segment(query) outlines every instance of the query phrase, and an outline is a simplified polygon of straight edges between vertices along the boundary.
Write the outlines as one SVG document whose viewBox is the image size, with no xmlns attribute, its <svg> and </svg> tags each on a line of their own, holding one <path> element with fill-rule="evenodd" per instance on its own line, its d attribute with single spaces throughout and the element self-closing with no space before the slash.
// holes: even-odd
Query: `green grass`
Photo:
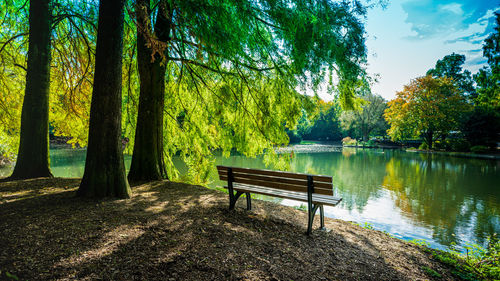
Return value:
<svg viewBox="0 0 500 281">
<path fill-rule="evenodd" d="M 500 280 L 500 242 L 497 236 L 494 235 L 488 239 L 488 246 L 485 248 L 476 244 L 468 244 L 465 246 L 466 254 L 461 253 L 456 250 L 456 245 L 452 244 L 447 251 L 443 251 L 430 248 L 428 243 L 424 240 L 413 240 L 411 242 L 419 246 L 426 252 L 431 254 L 433 258 L 444 264 L 453 268 L 452 272 L 455 276 L 464 280 Z M 432 272 L 428 271 L 424 268 L 429 275 L 436 277 Z"/>
<path fill-rule="evenodd" d="M 303 140 L 298 144 L 305 145 L 310 145 L 319 143 L 319 141 L 318 141 Z"/>
<path fill-rule="evenodd" d="M 443 276 L 434 270 L 428 267 L 425 266 L 421 268 L 431 277 L 437 278 L 441 278 Z"/>
</svg>

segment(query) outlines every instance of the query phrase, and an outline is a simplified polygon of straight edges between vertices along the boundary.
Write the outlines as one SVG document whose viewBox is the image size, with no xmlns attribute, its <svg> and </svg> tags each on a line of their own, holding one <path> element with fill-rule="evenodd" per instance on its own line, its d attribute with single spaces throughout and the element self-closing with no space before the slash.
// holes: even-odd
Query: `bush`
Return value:
<svg viewBox="0 0 500 281">
<path fill-rule="evenodd" d="M 439 150 L 448 150 L 447 147 L 448 149 L 447 141 L 435 141 L 434 144 L 434 149 Z"/>
<path fill-rule="evenodd" d="M 299 134 L 297 130 L 288 130 L 287 128 L 286 132 L 289 138 L 289 144 L 296 144 L 301 142 L 302 140 L 302 136 Z"/>
<path fill-rule="evenodd" d="M 481 107 L 477 107 L 465 117 L 460 129 L 464 134 L 465 138 L 471 143 L 471 145 L 477 146 L 479 145 L 491 147 L 496 147 L 496 143 L 498 135 L 500 132 L 500 113 L 490 108 Z"/>
<path fill-rule="evenodd" d="M 357 143 L 358 142 L 354 139 L 349 138 L 351 137 L 346 137 L 342 139 L 342 143 L 343 145 L 347 145 L 351 146 L 349 145 L 355 146 Z"/>
<path fill-rule="evenodd" d="M 474 153 L 481 153 L 488 152 L 489 148 L 487 146 L 479 145 L 475 145 L 477 146 L 473 146 L 469 149 Z"/>
<path fill-rule="evenodd" d="M 454 151 L 465 152 L 470 150 L 470 144 L 467 140 L 463 139 L 452 139 L 448 140 L 448 146 L 450 150 Z"/>
<path fill-rule="evenodd" d="M 427 144 L 428 143 L 423 142 L 419 147 L 420 150 L 428 150 L 429 148 Z"/>
<path fill-rule="evenodd" d="M 376 142 L 374 140 L 370 140 L 364 143 L 366 144 L 364 145 L 369 146 L 376 146 Z"/>
<path fill-rule="evenodd" d="M 451 272 L 454 276 L 462 280 L 500 280 L 500 242 L 497 236 L 494 235 L 488 238 L 488 244 L 486 249 L 479 245 L 471 244 L 466 244 L 465 249 L 467 254 L 463 254 L 457 251 L 455 245 L 453 245 L 446 251 L 437 250 L 430 248 L 428 243 L 423 240 L 415 240 L 411 242 L 421 247 L 425 251 L 432 254 L 433 258 L 453 268 Z M 436 277 L 432 272 L 426 270 L 430 275 Z"/>
</svg>

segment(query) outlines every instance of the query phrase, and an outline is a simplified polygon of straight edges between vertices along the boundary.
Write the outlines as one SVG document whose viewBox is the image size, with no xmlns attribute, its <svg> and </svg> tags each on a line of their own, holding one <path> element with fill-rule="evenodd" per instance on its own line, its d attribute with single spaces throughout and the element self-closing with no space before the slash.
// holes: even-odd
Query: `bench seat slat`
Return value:
<svg viewBox="0 0 500 281">
<path fill-rule="evenodd" d="M 275 171 L 262 169 L 256 169 L 236 167 L 231 167 L 233 172 L 237 172 L 253 174 L 265 175 L 272 176 L 298 179 L 307 180 L 307 176 L 313 176 L 313 182 L 323 182 L 332 183 L 332 177 L 330 176 L 316 175 L 312 175 L 300 173 L 295 173 L 279 171 Z M 227 171 L 228 167 L 219 165 L 217 167 L 218 171 Z"/>
<path fill-rule="evenodd" d="M 248 184 L 238 183 L 234 183 L 233 186 L 234 189 L 243 192 L 247 192 L 260 194 L 273 196 L 283 198 L 291 199 L 304 202 L 307 202 L 307 192 L 299 192 L 277 189 L 256 186 Z M 342 199 L 318 194 L 312 194 L 313 203 L 326 205 L 335 206 L 340 203 Z"/>
</svg>

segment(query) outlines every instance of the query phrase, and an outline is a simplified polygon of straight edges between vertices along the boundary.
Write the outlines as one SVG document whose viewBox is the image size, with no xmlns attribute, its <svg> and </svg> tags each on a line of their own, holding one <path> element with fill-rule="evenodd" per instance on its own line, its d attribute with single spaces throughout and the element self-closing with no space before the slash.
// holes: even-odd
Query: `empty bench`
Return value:
<svg viewBox="0 0 500 281">
<path fill-rule="evenodd" d="M 318 207 L 320 210 L 320 216 L 321 228 L 324 229 L 324 205 L 332 206 L 336 206 L 342 199 L 333 196 L 333 192 L 332 177 L 328 176 L 316 175 L 256 169 L 222 166 L 217 166 L 217 168 L 220 180 L 227 181 L 227 188 L 229 192 L 229 209 L 234 209 L 237 200 L 242 194 L 246 194 L 247 206 L 247 210 L 251 210 L 251 193 L 296 200 L 308 203 L 308 223 L 307 234 L 311 234 L 314 217 Z"/>
</svg>

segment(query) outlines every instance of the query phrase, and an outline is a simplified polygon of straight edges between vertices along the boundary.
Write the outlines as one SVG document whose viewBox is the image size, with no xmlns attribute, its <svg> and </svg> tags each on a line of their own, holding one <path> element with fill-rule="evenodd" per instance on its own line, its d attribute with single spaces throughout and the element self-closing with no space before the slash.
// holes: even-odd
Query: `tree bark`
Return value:
<svg viewBox="0 0 500 281">
<path fill-rule="evenodd" d="M 31 0 L 29 12 L 29 40 L 25 94 L 22 107 L 21 120 L 20 142 L 16 164 L 10 179 L 21 179 L 41 177 L 52 177 L 49 165 L 48 120 L 49 93 L 50 87 L 50 73 L 51 49 L 50 40 L 52 17 L 52 1 L 48 0 Z"/>
<path fill-rule="evenodd" d="M 121 100 L 122 78 L 122 67 L 124 0 L 100 0 L 99 14 L 93 91 L 91 105 L 87 154 L 84 175 L 76 195 L 83 197 L 107 197 L 130 198 L 131 191 L 127 180 L 121 146 Z"/>
<path fill-rule="evenodd" d="M 136 13 L 138 25 L 137 34 L 138 67 L 140 79 L 140 91 L 137 122 L 135 135 L 134 146 L 131 165 L 128 177 L 129 181 L 136 181 L 157 180 L 167 177 L 163 156 L 163 111 L 164 107 L 166 60 L 167 52 L 160 50 L 153 50 L 147 46 L 148 39 L 154 38 L 166 44 L 169 42 L 170 22 L 166 16 L 167 11 L 164 1 L 160 2 L 153 31 L 151 28 L 150 19 L 151 11 L 148 0 L 138 0 L 137 3 Z M 165 53 L 163 58 L 157 51 Z"/>
<path fill-rule="evenodd" d="M 433 138 L 434 132 L 432 130 L 428 130 L 424 135 L 424 139 L 427 144 L 430 150 L 431 148 L 432 150 L 433 144 Z"/>
</svg>

